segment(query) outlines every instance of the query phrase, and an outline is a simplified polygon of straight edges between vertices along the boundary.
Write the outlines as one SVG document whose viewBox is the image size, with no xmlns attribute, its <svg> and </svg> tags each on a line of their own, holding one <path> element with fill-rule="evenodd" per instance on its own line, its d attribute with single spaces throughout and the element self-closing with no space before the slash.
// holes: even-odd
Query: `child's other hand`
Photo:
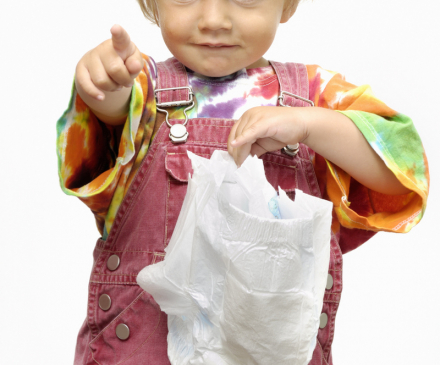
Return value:
<svg viewBox="0 0 440 365">
<path fill-rule="evenodd" d="M 239 167 L 250 154 L 260 156 L 267 152 L 280 149 L 287 145 L 292 145 L 301 142 L 308 146 L 318 154 L 342 169 L 360 183 L 368 188 L 383 194 L 399 195 L 410 193 L 409 189 L 402 185 L 378 154 L 373 149 L 353 121 L 343 114 L 333 110 L 319 107 L 257 107 L 249 110 L 236 122 L 231 131 L 228 141 L 228 150 Z"/>
<path fill-rule="evenodd" d="M 267 152 L 278 150 L 288 145 L 293 145 L 304 140 L 307 136 L 306 116 L 309 108 L 287 108 L 262 106 L 253 108 L 245 112 L 242 116 L 235 124 L 232 129 L 228 139 L 228 151 L 233 157 L 238 167 L 242 164 L 249 154 L 260 156 Z"/>
<path fill-rule="evenodd" d="M 76 69 L 75 83 L 82 98 L 85 94 L 90 97 L 99 100 L 104 100 L 106 96 L 106 92 L 113 92 L 121 90 L 124 87 L 129 88 L 133 85 L 133 81 L 141 71 L 144 63 L 141 53 L 131 40 L 127 32 L 120 25 L 114 25 L 111 29 L 112 38 L 105 41 L 95 48 L 86 53 L 79 62 Z"/>
</svg>

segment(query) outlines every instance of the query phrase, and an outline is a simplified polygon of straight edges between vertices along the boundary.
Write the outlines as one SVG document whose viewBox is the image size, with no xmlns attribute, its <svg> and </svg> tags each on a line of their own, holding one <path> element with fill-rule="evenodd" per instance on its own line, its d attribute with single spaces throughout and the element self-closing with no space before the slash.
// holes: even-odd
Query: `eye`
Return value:
<svg viewBox="0 0 440 365">
<path fill-rule="evenodd" d="M 196 0 L 171 0 L 174 2 L 178 4 L 188 4 L 193 2 Z"/>
<path fill-rule="evenodd" d="M 240 5 L 247 6 L 254 5 L 260 2 L 262 0 L 232 0 L 236 3 Z"/>
</svg>

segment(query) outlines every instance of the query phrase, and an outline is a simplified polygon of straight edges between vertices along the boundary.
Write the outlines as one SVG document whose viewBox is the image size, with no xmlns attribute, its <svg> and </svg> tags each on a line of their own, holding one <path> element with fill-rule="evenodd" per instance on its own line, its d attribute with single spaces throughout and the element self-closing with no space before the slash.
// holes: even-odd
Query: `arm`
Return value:
<svg viewBox="0 0 440 365">
<path fill-rule="evenodd" d="M 303 142 L 325 158 L 341 168 L 363 185 L 370 189 L 384 194 L 397 195 L 407 194 L 411 191 L 402 185 L 392 172 L 388 168 L 383 161 L 373 149 L 353 122 L 345 115 L 328 109 L 320 108 L 315 108 L 309 111 L 310 118 L 306 124 L 306 136 L 303 140 Z"/>
<path fill-rule="evenodd" d="M 321 184 L 323 197 L 333 202 L 337 218 L 332 229 L 345 243 L 342 251 L 347 252 L 357 247 L 370 237 L 373 231 L 408 232 L 420 222 L 426 208 L 429 185 L 429 171 L 426 156 L 419 136 L 410 118 L 395 111 L 375 97 L 368 85 L 356 86 L 349 83 L 339 74 L 311 65 L 308 69 L 310 98 L 318 107 L 306 108 L 257 107 L 245 112 L 234 126 L 228 141 L 228 149 L 239 165 L 249 153 L 259 156 L 268 151 L 278 150 L 289 144 L 304 142 L 316 152 L 312 161 L 318 180 Z M 353 238 L 355 232 L 359 237 Z"/>
<path fill-rule="evenodd" d="M 398 195 L 410 192 L 410 190 L 403 186 L 371 147 L 354 123 L 346 116 L 335 111 L 318 107 L 312 108 L 297 108 L 257 107 L 246 112 L 234 127 L 230 137 L 229 149 L 237 164 L 241 164 L 249 153 L 259 156 L 266 152 L 280 149 L 288 144 L 293 145 L 299 142 L 306 144 L 325 158 L 341 168 L 365 186 L 380 193 Z M 231 141 L 233 136 L 236 141 Z"/>
<path fill-rule="evenodd" d="M 322 188 L 323 198 L 333 201 L 336 218 L 332 230 L 339 237 L 342 251 L 347 252 L 359 246 L 378 231 L 407 233 L 420 222 L 426 208 L 429 188 L 429 168 L 421 140 L 410 118 L 397 112 L 375 97 L 368 85 L 356 86 L 347 82 L 341 74 L 325 70 L 316 65 L 311 65 L 307 67 L 309 81 L 309 98 L 319 107 L 311 108 L 255 108 L 243 114 L 232 130 L 228 145 L 229 151 L 240 165 L 249 153 L 258 155 L 281 148 L 287 144 L 303 142 L 316 151 L 312 162 Z"/>
<path fill-rule="evenodd" d="M 143 67 L 137 78 L 127 81 L 133 83 L 132 87 L 119 90 L 127 92 L 128 96 L 121 96 L 120 92 L 103 91 L 91 83 L 91 74 L 87 70 L 85 81 L 86 86 L 80 90 L 85 90 L 89 81 L 88 90 L 94 97 L 84 92 L 80 95 L 79 90 L 82 84 L 77 81 L 73 88 L 69 106 L 57 122 L 57 147 L 59 180 L 62 190 L 67 194 L 77 197 L 90 208 L 95 217 L 98 228 L 105 238 L 110 229 L 120 203 L 136 171 L 138 165 L 147 152 L 155 121 L 154 94 L 153 86 L 155 82 L 155 63 L 150 57 L 143 55 L 142 60 Z M 124 106 L 121 118 L 105 111 L 105 102 L 114 103 L 113 97 Z M 102 102 L 97 97 L 100 93 L 104 96 Z M 96 110 L 103 107 L 103 114 Z M 116 123 L 112 123 L 113 116 Z"/>
</svg>

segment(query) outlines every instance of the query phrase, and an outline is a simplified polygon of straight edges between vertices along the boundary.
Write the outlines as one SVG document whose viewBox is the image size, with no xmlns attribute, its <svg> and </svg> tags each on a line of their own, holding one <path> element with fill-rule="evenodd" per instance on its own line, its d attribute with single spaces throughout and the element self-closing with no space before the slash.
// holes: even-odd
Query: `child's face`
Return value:
<svg viewBox="0 0 440 365">
<path fill-rule="evenodd" d="M 203 75 L 214 77 L 224 76 L 235 72 L 240 69 L 263 66 L 269 64 L 262 57 L 272 44 L 279 23 L 288 21 L 294 11 L 284 11 L 285 0 L 157 0 L 159 23 L 165 43 L 173 55 L 188 68 Z"/>
</svg>

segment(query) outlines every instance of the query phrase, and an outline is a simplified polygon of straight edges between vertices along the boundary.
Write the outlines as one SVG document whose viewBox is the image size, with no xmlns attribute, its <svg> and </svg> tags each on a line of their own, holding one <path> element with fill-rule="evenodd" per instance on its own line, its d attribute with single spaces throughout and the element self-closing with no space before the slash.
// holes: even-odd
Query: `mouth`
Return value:
<svg viewBox="0 0 440 365">
<path fill-rule="evenodd" d="M 235 47 L 235 45 L 219 43 L 200 43 L 196 45 L 209 48 L 230 48 Z"/>
</svg>

